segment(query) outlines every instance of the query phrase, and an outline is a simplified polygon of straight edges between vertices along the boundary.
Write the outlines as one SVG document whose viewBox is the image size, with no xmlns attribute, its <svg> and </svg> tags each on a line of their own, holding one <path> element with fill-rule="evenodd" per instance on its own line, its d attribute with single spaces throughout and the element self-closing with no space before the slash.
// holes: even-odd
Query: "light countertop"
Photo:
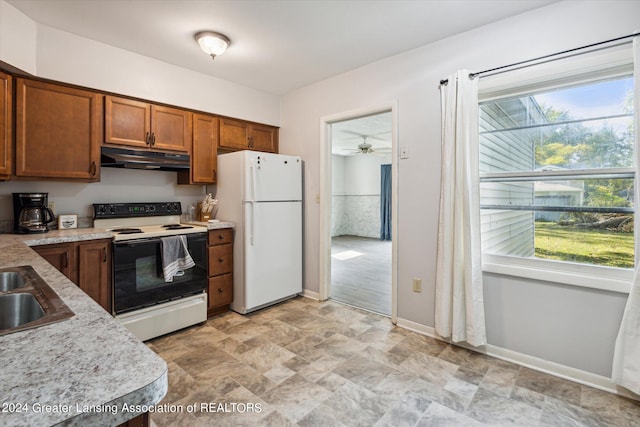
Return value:
<svg viewBox="0 0 640 427">
<path fill-rule="evenodd" d="M 149 407 L 161 401 L 167 391 L 167 366 L 165 362 L 74 284 L 28 246 L 110 238 L 112 233 L 98 229 L 55 230 L 45 234 L 20 235 L 0 234 L 0 267 L 31 265 L 74 313 L 72 318 L 48 325 L 0 336 L 0 426 L 47 426 L 60 423 L 82 426 L 117 425 L 147 411 Z"/>
<path fill-rule="evenodd" d="M 210 230 L 217 229 L 230 228 L 234 228 L 235 224 L 231 222 L 225 221 L 208 222 L 198 221 L 189 221 L 188 224 L 191 224 L 206 227 Z"/>
</svg>

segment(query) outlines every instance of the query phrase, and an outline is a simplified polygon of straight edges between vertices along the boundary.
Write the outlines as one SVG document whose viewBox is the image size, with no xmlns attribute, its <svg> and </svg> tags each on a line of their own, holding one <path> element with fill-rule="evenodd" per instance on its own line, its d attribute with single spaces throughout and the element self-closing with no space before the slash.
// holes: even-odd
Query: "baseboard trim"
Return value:
<svg viewBox="0 0 640 427">
<path fill-rule="evenodd" d="M 621 388 L 612 382 L 610 378 L 595 374 L 582 370 L 542 359 L 529 355 L 489 344 L 483 347 L 478 348 L 462 343 L 456 343 L 456 345 L 490 356 L 526 367 L 535 370 L 605 391 L 638 400 L 638 396 L 634 396 L 633 393 Z M 451 341 L 441 337 L 435 332 L 435 328 L 404 319 L 398 318 L 397 325 L 404 328 L 442 341 L 449 342 Z"/>
<path fill-rule="evenodd" d="M 312 299 L 318 301 L 320 300 L 320 296 L 319 293 L 305 289 L 303 289 L 303 292 L 299 295 L 303 295 L 301 296 Z"/>
</svg>

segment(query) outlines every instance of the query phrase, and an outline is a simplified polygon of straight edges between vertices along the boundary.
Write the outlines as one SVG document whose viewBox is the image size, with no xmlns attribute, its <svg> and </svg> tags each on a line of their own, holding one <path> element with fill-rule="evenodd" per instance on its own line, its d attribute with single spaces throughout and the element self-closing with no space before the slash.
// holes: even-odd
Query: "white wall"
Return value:
<svg viewBox="0 0 640 427">
<path fill-rule="evenodd" d="M 37 27 L 36 23 L 11 5 L 4 1 L 0 0 L 0 60 L 10 64 L 27 72 L 32 74 L 36 74 L 36 39 Z"/>
<path fill-rule="evenodd" d="M 374 155 L 359 155 L 343 156 L 332 155 L 332 236 L 347 235 L 374 238 L 380 238 L 380 185 L 381 177 L 380 164 L 387 164 L 391 162 L 390 154 L 382 156 Z"/>
<path fill-rule="evenodd" d="M 280 97 L 179 67 L 43 25 L 39 25 L 37 37 L 37 64 L 38 76 L 169 104 L 278 126 L 280 122 Z"/>
<path fill-rule="evenodd" d="M 12 192 L 49 192 L 49 202 L 55 202 L 55 214 L 77 214 L 81 218 L 93 217 L 92 203 L 124 202 L 153 202 L 180 201 L 184 210 L 190 205 L 201 199 L 204 192 L 204 185 L 176 185 L 176 172 L 162 171 L 145 171 L 114 168 L 101 168 L 101 181 L 95 183 L 41 181 L 11 181 L 0 184 L 0 220 L 13 220 L 13 211 Z"/>
<path fill-rule="evenodd" d="M 345 162 L 345 166 L 344 179 L 345 193 L 351 195 L 380 195 L 380 165 L 391 163 L 390 155 L 386 156 L 370 155 L 355 155 L 346 157 Z"/>
<path fill-rule="evenodd" d="M 434 288 L 440 165 L 440 123 L 439 80 L 462 68 L 478 71 L 632 33 L 640 27 L 640 1 L 565 1 L 542 8 L 381 61 L 297 90 L 283 97 L 280 149 L 284 153 L 300 155 L 305 159 L 305 288 L 318 293 L 318 262 L 320 205 L 314 202 L 320 188 L 320 117 L 389 104 L 397 100 L 399 145 L 409 147 L 410 159 L 399 160 L 398 269 L 398 317 L 427 326 L 434 326 Z M 611 353 L 626 296 L 545 283 L 489 275 L 485 276 L 488 336 L 492 344 L 605 376 L 610 375 Z M 424 284 L 422 293 L 412 293 L 411 280 L 421 276 Z M 596 324 L 584 321 L 596 308 L 599 318 L 609 320 Z M 516 311 L 510 307 L 524 307 L 529 299 L 539 301 L 537 308 Z M 543 301 L 549 301 L 553 309 L 545 310 Z"/>
<path fill-rule="evenodd" d="M 345 164 L 347 157 L 343 156 L 336 155 L 332 155 L 332 195 L 345 195 L 345 182 L 344 178 L 345 168 Z"/>
</svg>

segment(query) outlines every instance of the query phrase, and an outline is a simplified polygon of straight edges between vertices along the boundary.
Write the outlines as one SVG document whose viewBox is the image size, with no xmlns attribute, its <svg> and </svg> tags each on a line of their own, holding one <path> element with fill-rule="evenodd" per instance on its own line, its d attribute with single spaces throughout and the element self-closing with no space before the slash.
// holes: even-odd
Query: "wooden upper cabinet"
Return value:
<svg viewBox="0 0 640 427">
<path fill-rule="evenodd" d="M 99 181 L 100 142 L 102 137 L 102 95 L 94 92 L 72 88 L 64 86 L 19 78 L 16 81 L 16 96 L 15 175 L 21 177 L 53 178 L 64 179 L 79 179 L 87 181 Z"/>
<path fill-rule="evenodd" d="M 219 146 L 224 149 L 235 150 L 252 150 L 270 152 L 278 152 L 278 128 L 239 120 L 223 118 L 220 121 L 220 135 Z"/>
<path fill-rule="evenodd" d="M 250 125 L 252 150 L 278 153 L 278 128 L 257 124 Z"/>
<path fill-rule="evenodd" d="M 224 118 L 220 120 L 220 128 L 219 133 L 220 137 L 219 142 L 219 147 L 237 150 L 249 149 L 249 124 L 246 122 Z"/>
<path fill-rule="evenodd" d="M 166 107 L 129 99 L 110 96 L 105 96 L 105 143 L 140 148 L 149 148 L 172 151 L 189 152 L 191 145 L 191 112 L 177 108 Z"/>
<path fill-rule="evenodd" d="M 190 170 L 178 172 L 178 184 L 215 184 L 217 175 L 217 152 L 219 128 L 219 119 L 213 116 L 200 114 L 193 114 L 193 140 L 191 152 L 191 165 Z"/>
<path fill-rule="evenodd" d="M 11 174 L 12 144 L 12 82 L 11 76 L 0 72 L 0 180 L 9 179 Z"/>
<path fill-rule="evenodd" d="M 151 105 L 143 102 L 110 96 L 105 96 L 105 142 L 114 144 L 148 148 L 151 132 Z"/>
<path fill-rule="evenodd" d="M 191 113 L 185 110 L 174 108 L 152 105 L 151 108 L 151 126 L 152 130 L 151 145 L 154 149 L 181 151 L 189 152 L 192 144 L 191 123 Z"/>
</svg>

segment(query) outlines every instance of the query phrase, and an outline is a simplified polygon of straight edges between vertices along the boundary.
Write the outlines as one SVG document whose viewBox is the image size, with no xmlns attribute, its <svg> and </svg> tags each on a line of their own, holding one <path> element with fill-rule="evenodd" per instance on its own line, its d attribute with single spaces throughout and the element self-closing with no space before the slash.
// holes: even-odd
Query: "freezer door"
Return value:
<svg viewBox="0 0 640 427">
<path fill-rule="evenodd" d="M 244 272 L 244 308 L 248 311 L 302 292 L 302 202 L 265 202 L 263 203 L 245 203 L 245 214 L 244 251 L 245 255 Z"/>
<path fill-rule="evenodd" d="M 244 201 L 289 201 L 302 200 L 302 174 L 301 161 L 300 157 L 249 151 L 244 151 L 244 168 L 245 172 L 244 185 Z"/>
</svg>

